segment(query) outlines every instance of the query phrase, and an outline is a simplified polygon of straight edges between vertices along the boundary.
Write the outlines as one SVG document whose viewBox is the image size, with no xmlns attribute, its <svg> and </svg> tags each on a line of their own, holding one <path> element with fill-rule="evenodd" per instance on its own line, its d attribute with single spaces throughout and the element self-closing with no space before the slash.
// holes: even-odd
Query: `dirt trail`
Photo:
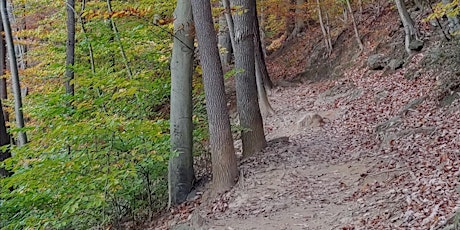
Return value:
<svg viewBox="0 0 460 230">
<path fill-rule="evenodd" d="M 241 176 L 236 187 L 202 210 L 201 214 L 207 218 L 205 229 L 435 229 L 449 221 L 460 205 L 458 192 L 460 169 L 460 104 L 457 100 L 449 106 L 440 108 L 432 86 L 436 85 L 436 75 L 428 71 L 415 80 L 404 79 L 404 69 L 382 77 L 383 72 L 369 72 L 365 68 L 347 72 L 344 78 L 312 84 L 304 84 L 296 87 L 275 89 L 270 98 L 277 115 L 265 118 L 268 147 L 262 152 L 240 162 Z M 409 66 L 417 66 L 423 55 L 414 57 Z"/>
<path fill-rule="evenodd" d="M 351 222 L 356 215 L 360 215 L 361 205 L 350 198 L 357 189 L 365 183 L 363 177 L 375 161 L 375 156 L 369 153 L 342 151 L 348 147 L 342 143 L 352 139 L 356 142 L 365 141 L 369 138 L 358 132 L 352 137 L 337 136 L 334 130 L 338 124 L 333 120 L 346 110 L 342 108 L 326 112 L 317 111 L 321 106 L 321 99 L 312 95 L 317 94 L 318 84 L 311 85 L 301 85 L 295 88 L 284 88 L 276 90 L 271 96 L 273 106 L 277 114 L 265 119 L 267 136 L 269 141 L 268 148 L 258 155 L 243 161 L 240 166 L 243 175 L 236 188 L 225 197 L 228 201 L 228 209 L 224 212 L 214 215 L 208 229 L 335 229 L 345 226 Z M 325 116 L 324 122 L 314 123 L 310 121 L 304 122 L 316 112 Z"/>
</svg>

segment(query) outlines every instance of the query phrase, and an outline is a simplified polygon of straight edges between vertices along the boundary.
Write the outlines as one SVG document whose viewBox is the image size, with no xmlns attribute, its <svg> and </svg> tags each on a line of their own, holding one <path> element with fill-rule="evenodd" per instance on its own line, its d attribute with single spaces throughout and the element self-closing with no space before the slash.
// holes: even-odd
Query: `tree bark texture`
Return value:
<svg viewBox="0 0 460 230">
<path fill-rule="evenodd" d="M 332 44 L 331 31 L 331 26 L 329 18 L 329 14 L 328 11 L 325 11 L 326 25 L 325 23 L 326 33 L 327 37 L 326 35 L 327 42 L 329 46 L 329 56 L 332 52 L 333 46 Z"/>
<path fill-rule="evenodd" d="M 16 123 L 18 128 L 24 128 L 24 121 L 22 107 L 22 102 L 20 86 L 19 76 L 16 56 L 13 41 L 12 33 L 10 23 L 8 18 L 8 14 L 6 4 L 6 0 L 0 0 L 0 8 L 4 30 L 5 30 L 5 38 L 7 45 L 8 52 L 10 61 L 10 69 L 12 77 L 12 85 L 15 104 L 15 113 Z M 18 146 L 21 146 L 27 143 L 27 137 L 25 132 L 21 131 L 18 134 Z"/>
<path fill-rule="evenodd" d="M 10 137 L 8 133 L 7 132 L 6 123 L 5 119 L 3 115 L 3 107 L 0 98 L 0 146 L 9 145 L 10 143 Z M 0 162 L 1 162 L 10 157 L 11 157 L 11 154 L 8 150 L 4 152 L 0 152 Z M 11 173 L 5 169 L 4 168 L 0 168 L 0 179 L 2 176 L 5 177 L 11 175 Z"/>
<path fill-rule="evenodd" d="M 274 85 L 270 78 L 267 67 L 266 68 L 265 54 L 263 50 L 262 43 L 262 39 L 260 31 L 260 26 L 257 13 L 257 9 L 256 0 L 253 0 L 255 5 L 256 5 L 255 9 L 254 26 L 254 43 L 255 49 L 256 69 L 258 64 L 258 66 L 263 80 L 264 91 L 273 89 Z M 259 96 L 261 96 L 260 93 Z M 266 91 L 265 94 L 266 96 Z"/>
<path fill-rule="evenodd" d="M 257 12 L 256 11 L 256 16 L 258 16 L 258 20 L 260 37 L 261 45 L 264 57 L 268 56 L 267 55 L 266 48 L 265 43 L 266 45 L 266 41 L 265 39 L 266 37 L 264 29 L 265 19 L 264 9 L 262 7 L 261 10 Z"/>
<path fill-rule="evenodd" d="M 255 53 L 254 51 L 255 57 L 255 66 L 256 80 L 259 99 L 259 104 L 262 115 L 266 116 L 274 114 L 274 111 L 270 104 L 268 99 L 267 90 L 271 90 L 273 88 L 273 84 L 269 76 L 261 43 L 258 15 L 257 14 L 257 8 L 256 1 L 254 0 L 256 7 L 255 6 L 254 29 L 254 41 Z"/>
<path fill-rule="evenodd" d="M 231 188 L 235 183 L 238 175 L 237 165 L 229 119 L 229 114 L 226 101 L 223 72 L 221 66 L 211 11 L 210 0 L 192 0 L 192 6 L 201 65 L 203 72 L 203 79 L 205 91 L 207 112 L 210 137 L 210 145 L 212 157 L 213 187 L 216 193 L 224 192 Z"/>
<path fill-rule="evenodd" d="M 66 54 L 66 64 L 65 83 L 66 93 L 74 96 L 74 84 L 71 82 L 74 78 L 74 72 L 73 67 L 75 63 L 75 6 L 75 0 L 67 0 L 66 8 L 67 14 L 67 18 L 66 22 L 67 28 Z"/>
<path fill-rule="evenodd" d="M 5 41 L 4 28 L 2 23 L 0 23 L 0 34 L 1 32 L 0 39 L 0 88 L 0 98 L 3 99 L 7 99 L 7 89 L 6 78 L 3 77 L 5 74 L 7 67 L 7 61 L 6 63 L 7 57 L 6 43 Z M 2 21 L 1 14 L 0 15 L 0 21 Z M 5 119 L 8 120 L 8 119 L 5 115 Z"/>
<path fill-rule="evenodd" d="M 175 32 L 171 64 L 171 87 L 170 136 L 172 154 L 169 161 L 168 175 L 169 183 L 169 205 L 176 205 L 186 200 L 187 195 L 191 191 L 194 179 L 192 148 L 192 82 L 194 50 L 193 23 L 191 4 L 191 0 L 178 0 L 175 12 L 175 19 L 174 24 Z"/>
<path fill-rule="evenodd" d="M 261 68 L 257 61 L 256 60 L 255 65 L 256 77 L 258 94 L 259 98 L 259 105 L 261 113 L 263 116 L 267 116 L 275 114 L 275 112 L 272 107 L 269 101 L 267 93 L 264 86 L 263 79 L 261 71 L 262 67 Z"/>
<path fill-rule="evenodd" d="M 222 4 L 224 8 L 224 13 L 227 23 L 227 28 L 228 26 L 231 42 L 233 48 L 234 46 L 234 36 L 235 38 L 234 31 L 235 27 L 234 26 L 234 22 L 232 16 L 230 2 L 229 0 L 222 0 Z"/>
<path fill-rule="evenodd" d="M 219 16 L 219 27 L 218 42 L 220 50 L 220 53 L 219 51 L 222 66 L 225 70 L 229 70 L 231 64 L 232 58 L 232 44 L 230 34 L 230 32 L 226 18 L 224 13 Z"/>
<path fill-rule="evenodd" d="M 235 24 L 234 50 L 235 58 L 235 67 L 237 70 L 236 83 L 237 108 L 239 116 L 240 124 L 243 129 L 241 136 L 242 140 L 244 156 L 249 156 L 263 149 L 266 145 L 262 118 L 258 104 L 256 79 L 255 76 L 254 39 L 254 30 L 255 6 L 254 1 L 240 0 L 231 0 L 231 6 L 239 10 L 233 14 L 233 20 Z"/>
</svg>

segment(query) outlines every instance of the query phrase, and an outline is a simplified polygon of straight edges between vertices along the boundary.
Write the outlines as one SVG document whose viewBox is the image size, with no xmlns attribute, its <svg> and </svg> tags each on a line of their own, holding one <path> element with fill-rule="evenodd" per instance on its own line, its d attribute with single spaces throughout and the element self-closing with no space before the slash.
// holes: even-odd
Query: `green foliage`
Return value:
<svg viewBox="0 0 460 230">
<path fill-rule="evenodd" d="M 459 1 L 457 0 L 453 0 L 452 2 L 447 4 L 443 4 L 442 2 L 436 4 L 433 9 L 434 12 L 424 19 L 425 22 L 428 21 L 445 16 L 452 17 L 456 16 L 460 14 L 460 8 L 458 7 Z"/>
<path fill-rule="evenodd" d="M 35 65 L 23 72 L 22 85 L 29 88 L 31 93 L 24 101 L 24 111 L 29 120 L 26 126 L 31 142 L 21 148 L 12 148 L 13 157 L 3 162 L 3 166 L 15 172 L 11 177 L 0 179 L 0 229 L 80 229 L 101 228 L 128 220 L 137 220 L 152 215 L 165 206 L 167 201 L 167 162 L 169 155 L 169 132 L 168 111 L 170 82 L 169 63 L 172 39 L 167 31 L 171 31 L 171 25 L 164 25 L 162 29 L 151 23 L 155 14 L 171 15 L 175 1 L 112 1 L 114 12 L 121 12 L 127 9 L 142 11 L 142 16 L 129 15 L 113 17 L 120 33 L 121 43 L 117 41 L 108 21 L 103 17 L 83 17 L 86 34 L 77 25 L 76 63 L 72 68 L 75 72 L 75 96 L 65 95 L 62 76 L 65 70 L 65 7 L 55 8 L 52 4 L 41 12 L 36 12 L 39 7 L 21 12 L 38 18 L 35 28 L 31 28 L 21 34 L 34 42 L 28 54 L 29 62 Z M 195 82 L 194 103 L 195 143 L 202 143 L 207 137 L 207 132 L 204 102 L 201 80 L 197 78 Z M 86 6 L 84 15 L 107 11 L 105 1 L 89 1 Z M 89 52 L 91 47 L 94 57 L 95 69 L 91 69 Z M 126 52 L 128 63 L 124 62 L 120 52 L 121 45 Z M 125 67 L 127 63 L 133 71 L 133 77 L 129 77 Z M 35 6 L 38 1 L 24 1 L 26 5 Z M 11 105 L 12 101 L 6 101 L 5 105 Z M 13 133 L 18 131 L 12 128 Z"/>
<path fill-rule="evenodd" d="M 227 79 L 231 77 L 244 72 L 244 69 L 232 68 L 234 69 L 232 69 L 224 74 L 224 78 Z"/>
</svg>

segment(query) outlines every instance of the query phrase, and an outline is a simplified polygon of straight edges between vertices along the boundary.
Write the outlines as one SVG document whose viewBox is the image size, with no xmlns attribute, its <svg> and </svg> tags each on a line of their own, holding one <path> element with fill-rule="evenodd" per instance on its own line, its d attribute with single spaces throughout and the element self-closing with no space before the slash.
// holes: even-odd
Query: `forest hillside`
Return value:
<svg viewBox="0 0 460 230">
<path fill-rule="evenodd" d="M 152 223 L 154 229 L 169 226 L 173 229 L 458 229 L 456 211 L 459 205 L 458 191 L 460 170 L 459 149 L 460 115 L 458 98 L 460 78 L 457 73 L 460 66 L 458 39 L 447 40 L 439 27 L 420 21 L 424 47 L 408 56 L 404 48 L 404 31 L 397 12 L 390 1 L 378 6 L 369 5 L 364 10 L 359 28 L 365 49 L 360 52 L 351 27 L 340 29 L 333 41 L 333 51 L 328 55 L 320 28 L 312 24 L 302 35 L 284 43 L 268 57 L 267 63 L 271 77 L 277 86 L 269 97 L 276 114 L 265 117 L 264 124 L 269 146 L 261 152 L 240 162 L 240 178 L 234 189 L 211 201 L 198 195 L 167 218 Z M 413 5 L 408 7 L 413 18 L 427 18 L 427 14 Z M 228 93 L 232 99 L 232 83 L 228 82 Z M 235 146 L 241 148 L 239 141 Z"/>
<path fill-rule="evenodd" d="M 458 229 L 460 158 L 460 70 L 459 9 L 457 0 L 428 1 L 272 0 L 176 0 L 102 1 L 0 0 L 0 199 L 0 229 L 344 229 Z"/>
</svg>

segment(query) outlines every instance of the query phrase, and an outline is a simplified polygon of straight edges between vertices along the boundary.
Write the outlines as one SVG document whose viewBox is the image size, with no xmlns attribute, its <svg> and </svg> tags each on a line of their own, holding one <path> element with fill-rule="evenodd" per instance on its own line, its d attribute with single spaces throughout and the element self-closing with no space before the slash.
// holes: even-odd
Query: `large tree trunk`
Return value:
<svg viewBox="0 0 460 230">
<path fill-rule="evenodd" d="M 74 78 L 74 71 L 73 69 L 75 57 L 75 4 L 75 0 L 67 0 L 66 8 L 67 10 L 67 22 L 66 20 L 67 27 L 67 31 L 66 54 L 66 64 L 65 83 L 66 93 L 74 96 L 74 84 L 71 82 Z"/>
<path fill-rule="evenodd" d="M 403 1 L 401 0 L 395 0 L 399 15 L 404 27 L 405 35 L 405 46 L 406 52 L 411 56 L 412 52 L 410 48 L 410 44 L 413 38 L 418 39 L 418 32 L 416 31 L 414 23 L 409 14 Z"/>
<path fill-rule="evenodd" d="M 9 22 L 7 9 L 6 4 L 6 0 L 0 0 L 0 9 L 4 28 L 5 32 L 5 37 L 7 45 L 10 63 L 10 69 L 12 77 L 12 84 L 13 92 L 15 103 L 15 111 L 16 123 L 18 128 L 24 128 L 24 121 L 22 107 L 22 102 L 20 86 L 18 69 L 17 65 L 17 61 L 14 47 L 12 34 L 11 27 Z M 18 146 L 21 146 L 27 143 L 27 137 L 25 131 L 19 131 L 18 134 Z"/>
<path fill-rule="evenodd" d="M 229 27 L 224 12 L 224 14 L 219 15 L 219 29 L 218 42 L 220 50 L 220 57 L 222 65 L 225 71 L 229 71 L 232 59 L 232 45 Z"/>
<path fill-rule="evenodd" d="M 254 36 L 253 21 L 255 17 L 255 8 L 254 1 L 240 0 L 231 0 L 232 7 L 239 9 L 233 16 L 235 27 L 234 47 L 235 61 L 235 68 L 242 71 L 237 71 L 236 78 L 236 86 L 237 108 L 241 125 L 243 129 L 241 136 L 243 144 L 243 155 L 248 156 L 263 149 L 266 145 L 262 118 L 258 104 L 256 79 L 255 77 Z"/>
<path fill-rule="evenodd" d="M 169 205 L 175 205 L 185 201 L 188 194 L 191 191 L 194 179 L 192 148 L 192 82 L 194 46 L 192 9 L 190 0 L 178 0 L 175 12 L 175 19 L 174 24 L 175 32 L 171 64 L 171 102 L 170 121 L 171 157 L 169 161 L 168 175 L 169 183 Z"/>
<path fill-rule="evenodd" d="M 9 145 L 10 143 L 10 137 L 8 133 L 7 132 L 6 123 L 5 119 L 3 115 L 3 107 L 0 98 L 0 146 Z M 3 152 L 1 150 L 0 153 L 0 162 L 1 162 L 10 157 L 11 157 L 11 153 L 7 150 Z M 3 175 L 3 177 L 9 176 L 12 174 L 4 168 L 0 168 L 0 179 Z"/>
<path fill-rule="evenodd" d="M 212 157 L 212 167 L 214 192 L 219 193 L 227 191 L 235 184 L 238 174 L 236 158 L 231 131 L 229 118 L 229 114 L 226 102 L 223 73 L 221 66 L 212 17 L 210 0 L 192 0 L 192 6 L 200 57 L 200 61 L 203 72 L 203 79 L 205 90 L 206 101 L 210 138 L 210 145 Z"/>
</svg>

